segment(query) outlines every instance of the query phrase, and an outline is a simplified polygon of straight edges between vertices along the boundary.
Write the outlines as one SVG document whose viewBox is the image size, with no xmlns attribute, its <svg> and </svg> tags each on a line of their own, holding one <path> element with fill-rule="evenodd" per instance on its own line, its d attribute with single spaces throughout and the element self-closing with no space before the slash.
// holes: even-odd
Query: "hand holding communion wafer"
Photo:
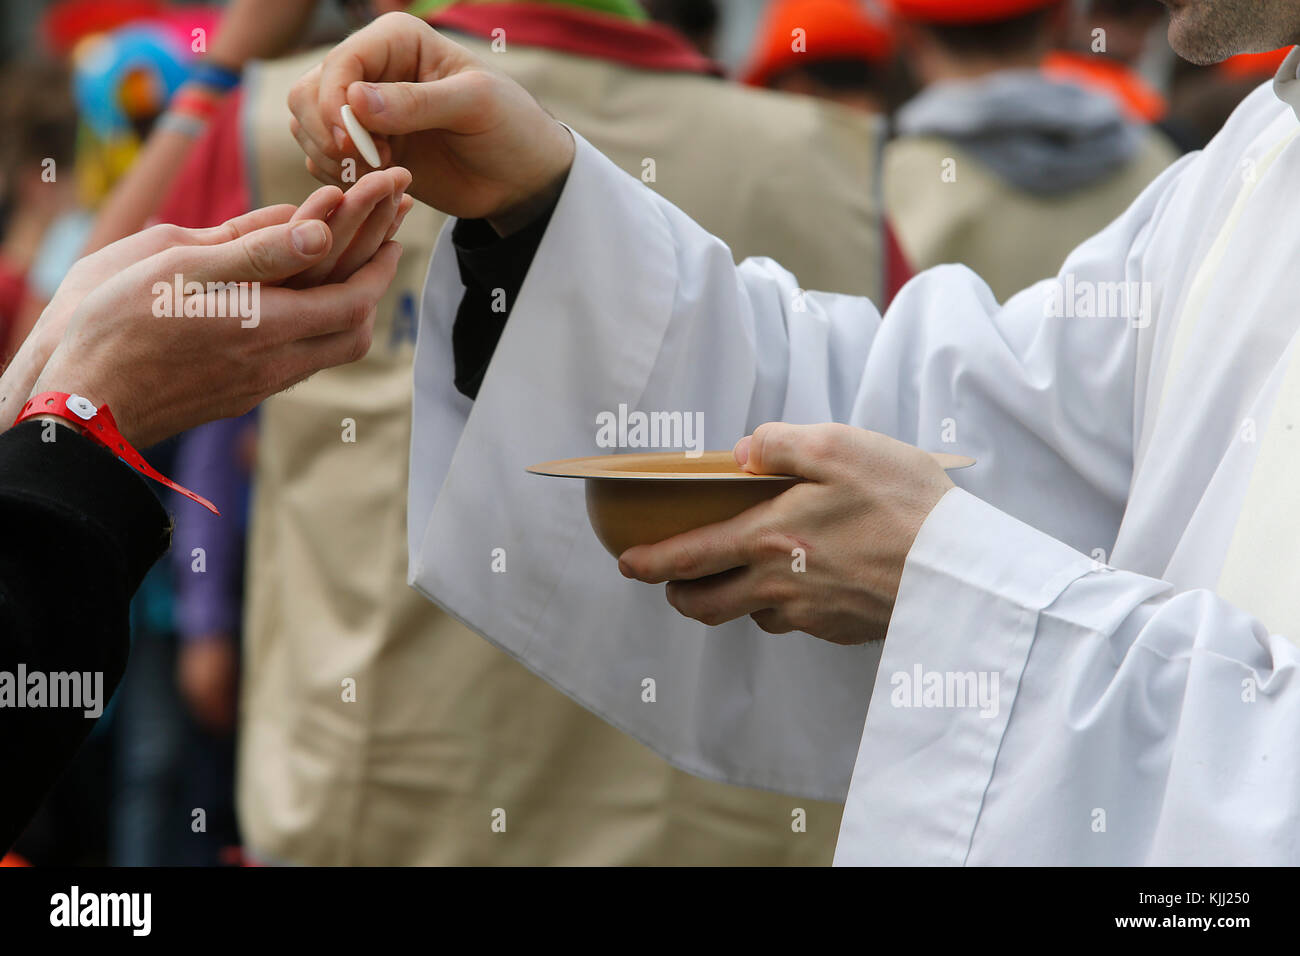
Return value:
<svg viewBox="0 0 1300 956">
<path fill-rule="evenodd" d="M 292 133 L 306 154 L 308 170 L 321 181 L 346 186 L 344 162 L 365 163 L 342 109 L 347 105 L 372 139 L 382 165 L 398 164 L 412 171 L 411 194 L 427 204 L 455 216 L 488 219 L 502 235 L 520 228 L 549 206 L 559 192 L 575 152 L 571 135 L 518 84 L 496 71 L 416 17 L 388 13 L 343 41 L 297 83 L 289 96 Z"/>
</svg>

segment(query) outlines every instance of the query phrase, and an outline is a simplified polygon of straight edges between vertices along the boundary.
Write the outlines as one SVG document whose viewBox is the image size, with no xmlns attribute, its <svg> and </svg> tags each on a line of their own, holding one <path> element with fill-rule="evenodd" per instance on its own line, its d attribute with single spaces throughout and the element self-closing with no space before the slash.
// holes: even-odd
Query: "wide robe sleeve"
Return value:
<svg viewBox="0 0 1300 956">
<path fill-rule="evenodd" d="M 968 492 L 1075 549 L 1108 548 L 1115 538 L 1129 483 L 1145 330 L 1139 320 L 1044 318 L 1053 290 L 1043 282 L 1000 306 L 984 283 L 963 267 L 940 267 L 913 280 L 898 295 L 885 322 L 865 299 L 802 291 L 795 277 L 767 259 L 735 265 L 727 247 L 579 138 L 573 169 L 474 403 L 455 390 L 451 330 L 463 291 L 448 228 L 441 237 L 426 284 L 417 352 L 408 528 L 411 584 L 575 699 L 689 772 L 824 800 L 845 798 L 880 657 L 880 645 L 839 648 L 800 634 L 771 637 L 746 620 L 711 629 L 675 614 L 659 589 L 624 580 L 589 528 L 581 482 L 526 475 L 530 463 L 599 452 L 597 414 L 631 410 L 703 413 L 706 448 L 725 448 L 766 420 L 851 422 L 933 450 L 973 454 L 980 464 L 953 476 Z M 1179 166 L 1149 188 L 1125 216 L 1078 250 L 1064 267 L 1077 281 L 1141 280 L 1148 231 Z"/>
<path fill-rule="evenodd" d="M 836 864 L 1202 865 L 1292 864 L 1300 862 L 1300 768 L 1295 741 L 1300 728 L 1300 648 L 1208 590 L 1176 591 L 1167 583 L 1096 562 L 957 488 L 928 517 L 907 560 L 840 832 Z"/>
</svg>

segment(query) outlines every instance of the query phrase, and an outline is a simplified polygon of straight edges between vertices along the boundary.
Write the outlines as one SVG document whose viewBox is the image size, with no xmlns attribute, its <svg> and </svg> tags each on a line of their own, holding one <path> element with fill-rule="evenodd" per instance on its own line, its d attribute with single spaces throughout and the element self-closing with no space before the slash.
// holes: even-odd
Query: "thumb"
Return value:
<svg viewBox="0 0 1300 956">
<path fill-rule="evenodd" d="M 733 456 L 738 466 L 743 469 L 746 467 L 749 457 L 752 440 L 753 435 L 748 435 L 741 438 L 736 444 L 733 449 Z"/>
<path fill-rule="evenodd" d="M 793 425 L 776 422 L 771 422 L 759 426 L 752 435 L 741 439 L 736 446 L 734 452 L 738 464 L 752 474 L 787 475 L 817 480 L 823 476 L 825 462 L 823 454 L 824 436 L 819 433 L 827 426 L 815 425 Z"/>
<path fill-rule="evenodd" d="M 320 220 L 302 220 L 262 228 L 219 245 L 187 247 L 177 250 L 177 270 L 187 278 L 202 281 L 245 282 L 276 282 L 289 278 L 322 259 L 330 249 L 333 239 L 329 228 Z"/>
<path fill-rule="evenodd" d="M 485 92 L 488 88 L 478 71 L 465 71 L 431 82 L 352 83 L 347 90 L 347 101 L 362 124 L 370 132 L 383 135 L 399 135 L 431 129 L 444 129 L 455 132 L 466 132 L 465 125 L 480 116 L 485 105 Z"/>
</svg>

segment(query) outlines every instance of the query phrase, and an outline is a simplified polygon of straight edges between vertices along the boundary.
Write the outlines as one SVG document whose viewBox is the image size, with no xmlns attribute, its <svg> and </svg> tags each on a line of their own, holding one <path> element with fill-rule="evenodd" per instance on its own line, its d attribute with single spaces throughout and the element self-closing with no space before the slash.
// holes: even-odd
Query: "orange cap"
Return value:
<svg viewBox="0 0 1300 956">
<path fill-rule="evenodd" d="M 759 30 L 755 54 L 743 77 L 745 82 L 757 86 L 765 86 L 772 77 L 806 63 L 846 59 L 880 62 L 889 58 L 893 49 L 893 37 L 887 25 L 871 17 L 861 0 L 774 0 L 767 7 Z"/>
<path fill-rule="evenodd" d="M 886 5 L 900 19 L 929 23 L 958 25 L 988 23 L 1015 18 L 1056 5 L 1062 0 L 885 0 Z"/>
<path fill-rule="evenodd" d="M 1043 72 L 1051 78 L 1080 85 L 1108 95 L 1118 102 L 1130 118 L 1139 122 L 1156 123 L 1164 119 L 1168 111 L 1168 104 L 1165 98 L 1133 69 L 1121 61 L 1074 51 L 1054 51 L 1045 57 L 1041 65 Z"/>
</svg>

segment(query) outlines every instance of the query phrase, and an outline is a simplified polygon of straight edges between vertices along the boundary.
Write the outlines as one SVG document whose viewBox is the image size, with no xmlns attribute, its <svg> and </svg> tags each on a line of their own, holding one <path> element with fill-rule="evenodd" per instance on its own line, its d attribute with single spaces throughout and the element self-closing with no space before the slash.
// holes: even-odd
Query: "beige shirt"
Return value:
<svg viewBox="0 0 1300 956">
<path fill-rule="evenodd" d="M 1055 275 L 1066 257 L 1078 244 L 1110 224 L 1154 178 L 1178 156 L 1161 134 L 1149 131 L 1137 155 L 1119 173 L 1084 188 L 1057 196 L 1036 196 L 1013 187 L 947 139 L 933 136 L 899 137 L 886 147 L 884 184 L 886 207 L 900 244 L 913 268 L 919 271 L 945 263 L 964 263 L 987 282 L 1000 302 L 1041 279 Z"/>
</svg>

